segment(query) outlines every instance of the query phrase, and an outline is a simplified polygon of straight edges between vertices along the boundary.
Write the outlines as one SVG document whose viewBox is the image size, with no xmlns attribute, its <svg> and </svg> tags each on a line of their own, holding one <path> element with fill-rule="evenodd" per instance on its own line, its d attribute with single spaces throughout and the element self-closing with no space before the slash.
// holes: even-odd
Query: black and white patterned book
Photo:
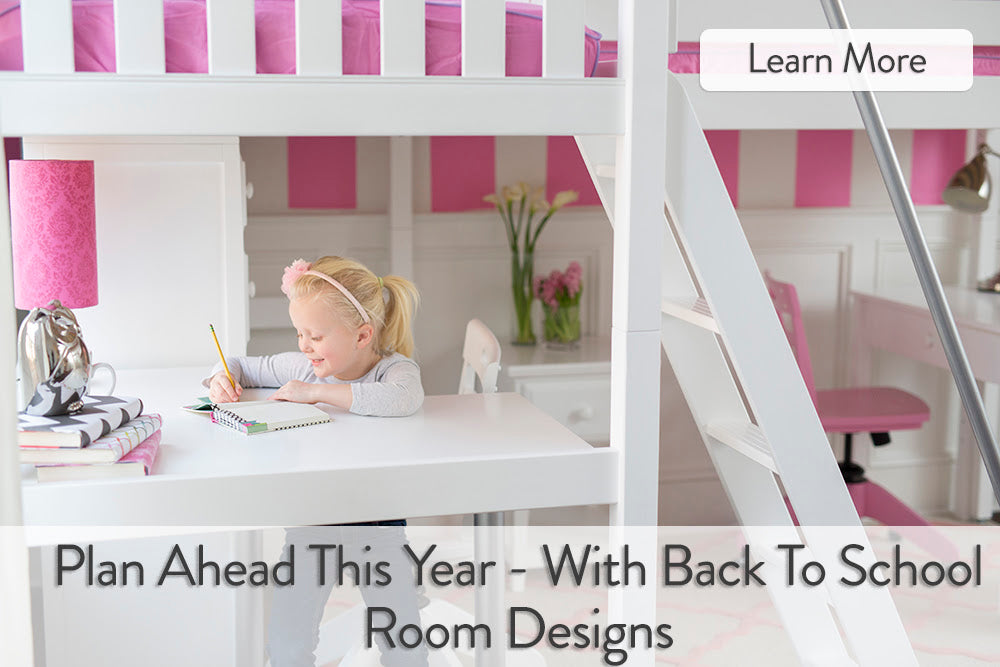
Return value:
<svg viewBox="0 0 1000 667">
<path fill-rule="evenodd" d="M 69 415 L 43 416 L 18 413 L 18 444 L 22 447 L 49 447 L 82 448 L 141 414 L 143 407 L 141 400 L 133 397 L 109 396 L 87 396 L 83 398 L 84 407 L 79 411 Z"/>
</svg>

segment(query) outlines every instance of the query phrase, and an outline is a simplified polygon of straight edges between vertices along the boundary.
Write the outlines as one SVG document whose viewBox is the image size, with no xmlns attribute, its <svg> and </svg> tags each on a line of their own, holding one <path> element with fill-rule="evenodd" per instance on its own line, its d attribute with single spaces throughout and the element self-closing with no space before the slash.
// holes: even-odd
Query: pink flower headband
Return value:
<svg viewBox="0 0 1000 667">
<path fill-rule="evenodd" d="M 288 296 L 293 285 L 302 275 L 312 275 L 322 278 L 341 292 L 355 307 L 366 324 L 371 322 L 369 315 L 356 298 L 339 282 L 325 274 L 311 269 L 311 264 L 303 259 L 297 259 L 290 266 L 285 267 L 282 279 L 281 291 Z"/>
</svg>

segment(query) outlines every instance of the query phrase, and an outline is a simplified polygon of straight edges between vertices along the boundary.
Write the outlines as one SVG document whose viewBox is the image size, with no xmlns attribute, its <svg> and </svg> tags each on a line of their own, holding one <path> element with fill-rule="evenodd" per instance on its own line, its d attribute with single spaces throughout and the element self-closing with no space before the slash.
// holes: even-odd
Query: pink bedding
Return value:
<svg viewBox="0 0 1000 667">
<path fill-rule="evenodd" d="M 677 52 L 669 54 L 669 70 L 675 73 L 698 73 L 700 69 L 700 46 L 698 42 L 678 42 Z M 1000 76 L 1000 46 L 973 46 L 973 75 L 978 76 Z M 615 76 L 614 64 L 617 60 L 617 42 L 602 42 L 598 65 L 595 76 Z"/>
<path fill-rule="evenodd" d="M 207 73 L 207 39 L 204 0 L 164 0 L 166 72 Z M 73 0 L 73 15 L 76 71 L 116 71 L 112 0 Z M 295 73 L 294 0 L 255 0 L 257 73 Z M 379 4 L 377 0 L 342 0 L 344 74 L 378 74 L 380 69 Z M 461 75 L 460 1 L 456 0 L 428 0 L 425 14 L 427 75 Z M 508 2 L 506 23 L 506 75 L 511 76 L 539 76 L 541 72 L 541 5 Z M 19 1 L 1 0 L 0 5 L 0 70 L 23 70 Z M 600 33 L 587 29 L 585 43 L 585 74 L 592 77 L 597 64 Z"/>
</svg>

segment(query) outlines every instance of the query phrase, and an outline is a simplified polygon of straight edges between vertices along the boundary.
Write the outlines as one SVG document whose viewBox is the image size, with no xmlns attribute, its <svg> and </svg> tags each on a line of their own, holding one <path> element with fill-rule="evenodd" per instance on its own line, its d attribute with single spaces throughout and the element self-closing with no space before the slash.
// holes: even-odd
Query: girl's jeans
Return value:
<svg viewBox="0 0 1000 667">
<path fill-rule="evenodd" d="M 319 627 L 325 605 L 334 584 L 338 583 L 338 560 L 355 562 L 361 567 L 362 579 L 357 584 L 367 607 L 388 607 L 396 614 L 395 629 L 411 624 L 420 626 L 417 591 L 413 580 L 410 560 L 401 549 L 407 542 L 404 530 L 405 520 L 345 525 L 290 528 L 286 530 L 286 540 L 281 560 L 289 560 L 289 547 L 294 545 L 295 563 L 295 585 L 275 587 L 270 618 L 267 646 L 271 667 L 313 666 L 319 638 Z M 405 648 L 397 640 L 395 648 L 388 647 L 381 632 L 376 632 L 373 637 L 382 655 L 381 662 L 387 667 L 425 667 L 427 663 L 427 648 L 423 643 L 412 649 Z M 388 586 L 364 585 L 364 564 L 372 563 L 372 578 L 378 581 L 373 565 L 384 560 L 393 579 Z M 320 584 L 319 553 L 325 556 L 324 584 Z M 353 571 L 348 568 L 343 585 L 354 586 Z M 340 545 L 335 549 L 308 549 L 311 544 Z M 386 623 L 383 615 L 374 617 L 379 625 Z M 358 640 L 363 641 L 363 628 L 359 628 Z"/>
</svg>

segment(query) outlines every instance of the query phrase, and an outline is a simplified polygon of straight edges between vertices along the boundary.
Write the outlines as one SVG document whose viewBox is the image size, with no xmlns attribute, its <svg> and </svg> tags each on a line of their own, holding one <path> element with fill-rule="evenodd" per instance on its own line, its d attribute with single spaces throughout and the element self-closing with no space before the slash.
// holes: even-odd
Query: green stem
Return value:
<svg viewBox="0 0 1000 667">
<path fill-rule="evenodd" d="M 525 205 L 527 197 L 523 193 L 520 202 L 516 230 L 515 234 L 520 237 L 524 222 Z M 530 215 L 528 221 L 530 229 Z M 526 234 L 525 238 L 527 238 Z"/>
<path fill-rule="evenodd" d="M 579 307 L 575 305 L 562 305 L 555 308 L 545 307 L 545 320 L 544 327 L 546 340 L 567 343 L 580 339 L 580 330 Z"/>
<path fill-rule="evenodd" d="M 517 326 L 514 343 L 533 344 L 535 340 L 531 323 L 531 308 L 534 298 L 532 290 L 533 276 L 533 254 L 525 251 L 523 255 L 517 252 L 512 252 L 511 259 L 511 287 L 517 321 Z"/>
<path fill-rule="evenodd" d="M 528 240 L 528 246 L 533 250 L 539 235 L 555 211 L 550 209 L 548 213 L 540 220 L 538 225 L 535 230 L 534 234 Z"/>
<path fill-rule="evenodd" d="M 505 215 L 502 205 L 499 202 L 495 205 L 498 211 L 504 224 L 505 231 L 508 239 L 508 244 L 512 251 L 515 251 L 516 247 L 516 241 L 513 232 L 513 227 L 509 220 Z"/>
</svg>

